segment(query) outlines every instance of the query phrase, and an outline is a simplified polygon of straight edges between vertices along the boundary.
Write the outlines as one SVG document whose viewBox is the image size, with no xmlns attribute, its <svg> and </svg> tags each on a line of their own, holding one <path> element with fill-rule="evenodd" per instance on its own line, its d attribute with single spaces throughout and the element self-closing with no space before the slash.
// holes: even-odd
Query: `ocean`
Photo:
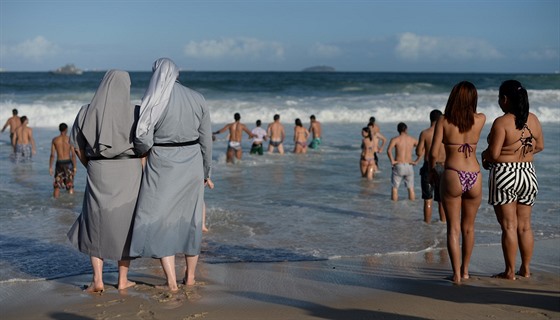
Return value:
<svg viewBox="0 0 560 320">
<path fill-rule="evenodd" d="M 423 223 L 419 168 L 415 168 L 415 201 L 406 200 L 406 190 L 401 186 L 398 203 L 390 200 L 390 165 L 385 153 L 380 154 L 380 171 L 372 182 L 364 180 L 359 173 L 361 130 L 371 116 L 375 116 L 382 132 L 388 139 L 397 135 L 396 124 L 404 120 L 411 135 L 418 137 L 420 131 L 429 126 L 429 112 L 433 109 L 444 110 L 450 90 L 460 80 L 472 81 L 479 91 L 478 111 L 486 114 L 488 121 L 477 147 L 477 158 L 487 145 L 485 138 L 494 119 L 502 113 L 497 103 L 498 87 L 503 80 L 518 79 L 528 89 L 531 109 L 542 122 L 546 149 L 535 158 L 540 190 L 533 212 L 532 223 L 536 240 L 560 237 L 560 179 L 560 74 L 368 73 L 240 72 L 181 72 L 180 82 L 204 94 L 209 107 L 214 131 L 233 120 L 233 113 L 240 112 L 242 122 L 252 129 L 259 118 L 265 128 L 278 113 L 286 129 L 286 154 L 249 155 L 250 142 L 245 135 L 243 160 L 233 165 L 225 163 L 227 134 L 218 135 L 213 148 L 213 180 L 216 186 L 214 190 L 206 190 L 207 222 L 210 232 L 204 233 L 201 260 L 206 263 L 298 261 L 353 258 L 438 251 L 446 247 L 446 226 L 436 221 L 439 214 L 434 209 L 432 225 Z M 70 246 L 65 234 L 81 210 L 85 181 L 85 169 L 79 164 L 74 196 L 61 191 L 60 199 L 52 199 L 52 180 L 48 168 L 51 139 L 58 134 L 58 124 L 64 122 L 71 125 L 80 107 L 90 102 L 104 72 L 87 72 L 79 76 L 54 75 L 44 72 L 0 73 L 0 121 L 8 120 L 14 107 L 29 118 L 37 146 L 37 153 L 30 164 L 12 162 L 7 131 L 0 136 L 0 282 L 35 281 L 91 273 L 89 258 Z M 487 171 L 483 171 L 484 195 L 476 220 L 475 238 L 477 246 L 499 245 L 501 232 L 492 208 L 487 203 Z M 292 153 L 294 120 L 299 117 L 307 128 L 311 113 L 323 124 L 323 145 L 303 155 Z M 138 104 L 149 81 L 151 72 L 131 72 L 131 99 Z M 153 259 L 139 259 L 132 263 L 131 272 L 141 272 L 148 268 L 161 268 Z M 115 263 L 108 261 L 104 271 L 116 271 Z"/>
</svg>

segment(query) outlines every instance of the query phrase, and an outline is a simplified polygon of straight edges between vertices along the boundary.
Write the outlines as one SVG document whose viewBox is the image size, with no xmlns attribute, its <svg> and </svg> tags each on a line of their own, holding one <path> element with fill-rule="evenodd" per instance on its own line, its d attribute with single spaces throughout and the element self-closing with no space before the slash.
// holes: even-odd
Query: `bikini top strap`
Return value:
<svg viewBox="0 0 560 320">
<path fill-rule="evenodd" d="M 465 158 L 470 157 L 471 153 L 475 150 L 474 149 L 469 143 L 465 143 L 458 146 L 460 147 L 457 150 L 458 152 L 463 153 L 465 154 Z"/>
</svg>

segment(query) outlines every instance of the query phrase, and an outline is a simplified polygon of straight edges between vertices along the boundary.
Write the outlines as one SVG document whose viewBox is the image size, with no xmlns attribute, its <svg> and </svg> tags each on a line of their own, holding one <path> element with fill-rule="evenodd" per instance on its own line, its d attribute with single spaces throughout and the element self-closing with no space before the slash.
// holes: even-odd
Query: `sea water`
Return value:
<svg viewBox="0 0 560 320">
<path fill-rule="evenodd" d="M 485 139 L 493 120 L 502 113 L 497 104 L 497 90 L 502 81 L 513 78 L 521 81 L 528 90 L 532 110 L 542 121 L 546 149 L 535 157 L 540 190 L 531 218 L 536 240 L 560 237 L 559 219 L 560 171 L 560 75 L 371 73 L 183 72 L 180 82 L 204 94 L 211 112 L 213 131 L 233 121 L 233 113 L 239 112 L 243 123 L 252 129 L 256 120 L 261 119 L 264 129 L 278 113 L 286 130 L 285 154 L 249 155 L 250 139 L 243 138 L 243 160 L 233 165 L 224 163 L 228 134 L 218 135 L 213 147 L 212 178 L 216 186 L 214 190 L 206 190 L 207 222 L 210 232 L 204 233 L 201 260 L 207 263 L 293 261 L 318 260 L 422 252 L 445 248 L 446 225 L 437 221 L 438 213 L 434 207 L 432 224 L 423 223 L 423 204 L 420 187 L 419 168 L 415 168 L 415 189 L 417 200 L 409 202 L 404 185 L 399 191 L 399 202 L 390 201 L 390 164 L 385 153 L 379 154 L 380 171 L 372 182 L 361 178 L 359 170 L 361 130 L 371 116 L 375 116 L 383 134 L 389 138 L 397 135 L 396 124 L 401 121 L 407 122 L 409 134 L 416 136 L 429 125 L 429 112 L 433 109 L 443 110 L 452 86 L 463 79 L 473 82 L 479 91 L 478 111 L 486 114 L 488 120 L 477 148 L 477 158 L 487 145 Z M 81 210 L 85 184 L 85 169 L 79 164 L 74 196 L 62 191 L 59 199 L 52 199 L 52 180 L 48 169 L 51 141 L 58 133 L 59 122 L 72 124 L 80 106 L 89 103 L 103 75 L 99 72 L 87 72 L 80 76 L 63 76 L 44 73 L 0 73 L 0 121 L 8 120 L 14 107 L 29 118 L 37 146 L 37 152 L 31 163 L 14 163 L 7 133 L 0 135 L 0 281 L 31 281 L 91 272 L 89 258 L 70 246 L 65 235 Z M 487 171 L 482 170 L 483 200 L 477 216 L 475 228 L 476 245 L 496 245 L 500 243 L 500 229 L 491 206 L 487 204 Z M 311 150 L 305 155 L 292 153 L 294 120 L 299 117 L 307 127 L 311 113 L 323 124 L 323 142 L 319 150 Z M 150 78 L 150 72 L 131 72 L 131 99 L 138 104 Z M 150 258 L 133 261 L 132 269 L 159 268 Z M 116 271 L 114 263 L 107 262 L 105 270 Z"/>
</svg>

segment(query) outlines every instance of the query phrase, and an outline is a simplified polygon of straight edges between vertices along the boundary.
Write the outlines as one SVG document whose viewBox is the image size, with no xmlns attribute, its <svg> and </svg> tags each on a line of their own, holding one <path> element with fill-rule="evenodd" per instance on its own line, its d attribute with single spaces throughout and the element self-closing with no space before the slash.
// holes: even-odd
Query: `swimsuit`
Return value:
<svg viewBox="0 0 560 320">
<path fill-rule="evenodd" d="M 56 161 L 53 187 L 56 189 L 61 188 L 59 189 L 64 189 L 69 190 L 73 188 L 73 180 L 74 176 L 73 169 L 73 165 L 71 160 L 58 160 Z"/>
<path fill-rule="evenodd" d="M 228 148 L 231 148 L 235 150 L 242 150 L 241 143 L 236 141 L 229 141 L 228 146 Z"/>
<path fill-rule="evenodd" d="M 405 183 L 405 187 L 409 189 L 413 188 L 414 184 L 414 174 L 413 165 L 406 163 L 399 163 L 394 165 L 392 169 L 392 175 L 391 180 L 393 188 L 398 188 L 403 179 Z"/>
<path fill-rule="evenodd" d="M 302 141 L 296 141 L 296 144 L 302 146 L 303 149 L 307 148 L 306 142 Z"/>
<path fill-rule="evenodd" d="M 17 161 L 27 160 L 31 160 L 32 152 L 32 148 L 31 144 L 17 144 L 16 146 L 15 159 Z"/>
<path fill-rule="evenodd" d="M 422 199 L 433 199 L 438 202 L 440 202 L 439 181 L 434 184 L 430 184 L 430 175 L 429 162 L 425 161 L 423 165 L 420 169 L 421 183 Z M 444 165 L 440 162 L 436 162 L 434 169 L 436 171 L 438 179 L 443 173 L 444 169 Z"/>
<path fill-rule="evenodd" d="M 473 172 L 469 171 L 457 170 L 453 168 L 449 167 L 447 167 L 444 169 L 454 171 L 458 173 L 459 179 L 462 189 L 463 193 L 467 192 L 473 188 L 477 180 L 480 171 Z"/>
<path fill-rule="evenodd" d="M 521 136 L 518 141 L 521 142 L 521 146 L 514 151 L 516 152 L 520 149 L 522 149 L 522 155 L 524 158 L 526 154 L 533 151 L 533 136 L 531 131 L 527 124 L 524 124 L 524 125 L 521 132 Z M 530 136 L 529 137 L 525 137 L 525 130 L 529 131 Z"/>
<path fill-rule="evenodd" d="M 262 143 L 253 143 L 250 152 L 250 154 L 256 154 L 263 155 L 263 148 Z"/>
<path fill-rule="evenodd" d="M 270 143 L 271 146 L 276 147 L 280 146 L 282 143 L 282 141 L 280 140 L 271 140 Z"/>
<path fill-rule="evenodd" d="M 488 203 L 492 205 L 502 205 L 516 201 L 521 204 L 533 206 L 538 192 L 538 184 L 535 169 L 532 162 L 513 162 L 509 163 L 492 163 L 489 175 L 489 198 Z M 523 157 L 533 150 L 533 135 L 527 124 L 524 124 L 519 141 L 521 145 L 516 152 L 521 148 Z M 525 137 L 525 130 L 529 131 L 529 137 Z"/>
<path fill-rule="evenodd" d="M 475 171 L 477 172 L 459 170 L 446 166 L 445 169 L 454 171 L 458 173 L 460 183 L 462 188 L 462 192 L 465 193 L 473 188 L 477 180 L 480 171 Z M 470 156 L 474 149 L 468 142 L 463 144 L 446 144 L 449 145 L 455 145 L 460 147 L 456 150 L 461 153 L 464 153 L 466 158 L 470 157 Z M 477 145 L 475 143 L 471 145 Z"/>
<path fill-rule="evenodd" d="M 321 143 L 321 138 L 314 138 L 309 145 L 310 148 L 314 149 L 318 149 L 318 148 Z"/>
<path fill-rule="evenodd" d="M 488 203 L 492 205 L 503 205 L 517 201 L 520 204 L 533 206 L 538 192 L 538 184 L 535 169 L 532 162 L 514 162 L 510 163 L 493 163 L 489 173 L 489 196 Z"/>
</svg>

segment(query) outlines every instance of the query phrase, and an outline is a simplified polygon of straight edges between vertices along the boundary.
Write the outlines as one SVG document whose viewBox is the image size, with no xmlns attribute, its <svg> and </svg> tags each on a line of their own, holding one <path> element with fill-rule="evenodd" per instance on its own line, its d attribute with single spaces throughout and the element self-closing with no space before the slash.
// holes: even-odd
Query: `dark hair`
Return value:
<svg viewBox="0 0 560 320">
<path fill-rule="evenodd" d="M 405 123 L 401 122 L 399 124 L 398 122 L 397 129 L 399 133 L 401 133 L 407 130 L 407 125 Z"/>
<path fill-rule="evenodd" d="M 527 91 L 518 80 L 507 80 L 502 83 L 499 89 L 499 98 L 507 97 L 508 103 L 508 108 L 507 112 L 513 114 L 515 117 L 515 124 L 517 129 L 521 130 L 524 126 L 527 121 L 529 113 L 529 103 Z"/>
<path fill-rule="evenodd" d="M 241 119 L 241 117 L 239 113 L 235 113 L 234 116 L 234 120 L 237 121 Z"/>
<path fill-rule="evenodd" d="M 369 126 L 365 126 L 367 127 L 363 127 L 362 130 L 363 131 L 367 132 L 368 134 L 368 136 L 371 142 L 373 139 L 371 132 L 371 130 Z"/>
<path fill-rule="evenodd" d="M 447 121 L 452 124 L 458 127 L 460 133 L 468 132 L 474 124 L 474 113 L 476 113 L 477 103 L 477 99 L 478 99 L 476 87 L 471 83 L 467 81 L 462 81 L 454 86 L 451 92 L 447 102 L 444 114 Z"/>
<path fill-rule="evenodd" d="M 315 120 L 316 119 L 315 115 L 311 115 L 310 118 L 311 120 Z"/>
<path fill-rule="evenodd" d="M 256 123 L 257 126 L 261 126 L 261 120 L 257 120 Z"/>
<path fill-rule="evenodd" d="M 436 109 L 431 111 L 429 116 L 432 123 L 436 121 L 441 117 L 442 113 L 440 110 L 439 110 Z"/>
<path fill-rule="evenodd" d="M 12 112 L 13 115 L 17 115 L 18 114 L 18 110 L 17 109 L 13 109 Z"/>
<path fill-rule="evenodd" d="M 273 118 L 275 120 L 276 120 L 280 119 L 280 115 L 279 114 L 275 114 Z"/>
<path fill-rule="evenodd" d="M 368 126 L 369 124 L 370 126 L 374 124 L 376 120 L 376 118 L 372 116 L 372 117 L 369 118 Z"/>
<path fill-rule="evenodd" d="M 301 128 L 302 124 L 302 123 L 300 119 L 298 118 L 295 119 L 295 124 L 296 126 L 300 126 Z"/>
<path fill-rule="evenodd" d="M 66 123 L 60 123 L 59 127 L 59 131 L 61 132 L 65 131 L 68 127 Z"/>
<path fill-rule="evenodd" d="M 22 116 L 20 119 L 22 124 L 27 120 L 29 119 L 25 116 Z"/>
</svg>

